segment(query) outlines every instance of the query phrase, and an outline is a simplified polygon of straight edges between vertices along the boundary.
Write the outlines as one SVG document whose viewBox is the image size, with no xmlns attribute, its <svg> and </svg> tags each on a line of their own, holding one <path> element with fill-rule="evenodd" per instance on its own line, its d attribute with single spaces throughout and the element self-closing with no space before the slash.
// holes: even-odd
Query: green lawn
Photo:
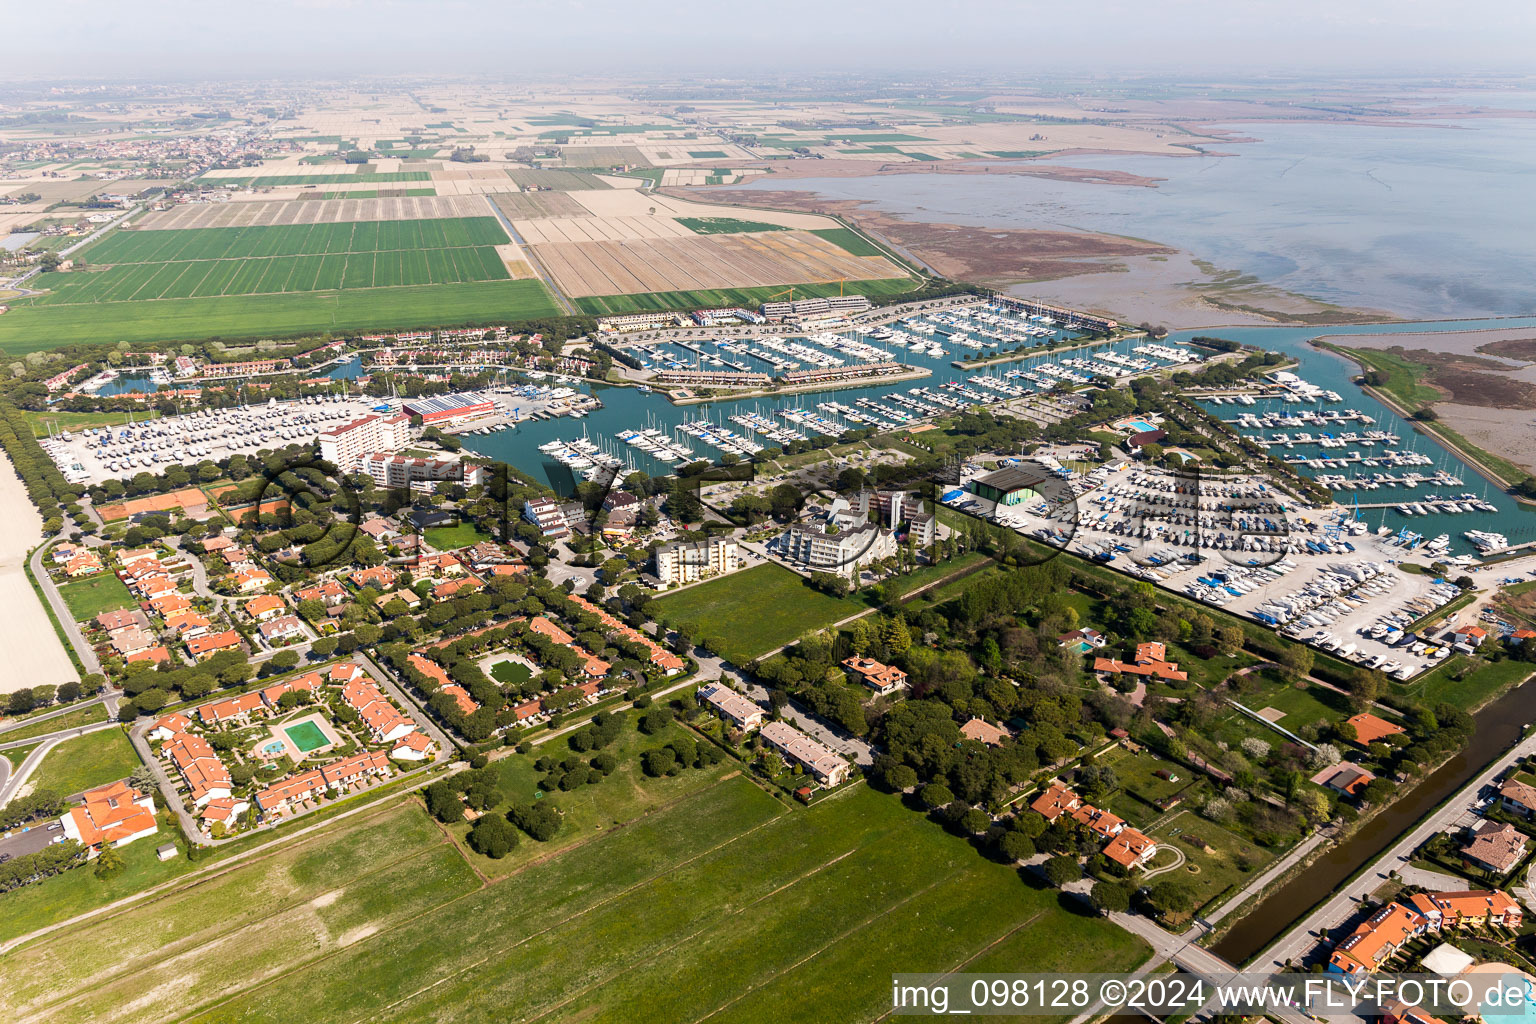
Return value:
<svg viewBox="0 0 1536 1024">
<path fill-rule="evenodd" d="M 1113 769 L 1120 786 L 1120 794 L 1131 797 L 1131 802 L 1124 804 L 1124 812 L 1114 806 L 1115 800 L 1111 798 L 1111 809 L 1120 814 L 1133 824 L 1144 826 L 1158 816 L 1157 802 L 1184 791 L 1196 780 L 1195 773 L 1183 766 L 1163 759 L 1145 749 L 1135 754 L 1120 749 L 1102 755 L 1095 763 Z M 1157 771 L 1165 771 L 1171 777 L 1166 779 L 1158 776 Z"/>
<path fill-rule="evenodd" d="M 248 295 L 96 303 L 76 305 L 15 306 L 0 319 L 0 351 L 15 355 L 68 343 L 291 336 L 334 330 L 360 330 L 511 321 L 560 315 L 561 311 L 541 281 L 523 280 Z"/>
<path fill-rule="evenodd" d="M 598 315 L 640 311 L 673 309 L 684 310 L 729 306 L 754 307 L 778 294 L 787 299 L 790 285 L 644 293 L 574 298 L 574 302 L 582 312 Z M 887 295 L 904 293 L 914 289 L 916 282 L 909 278 L 890 279 L 793 285 L 795 298 L 825 297 L 845 294 Z"/>
<path fill-rule="evenodd" d="M 1152 882 L 1176 878 L 1188 882 L 1195 888 L 1197 906 L 1203 906 L 1235 884 L 1251 881 L 1274 858 L 1271 854 L 1218 825 L 1200 818 L 1193 811 L 1184 811 L 1149 833 L 1161 843 L 1169 843 L 1184 853 L 1187 862 L 1179 868 L 1156 878 Z M 1208 853 L 1187 840 L 1186 836 L 1196 836 L 1215 852 Z M 1155 866 L 1168 863 L 1160 853 Z"/>
<path fill-rule="evenodd" d="M 129 422 L 129 414 L 125 412 L 83 412 L 22 410 L 22 414 L 37 436 L 44 436 L 51 431 L 125 425 Z M 157 410 L 134 411 L 132 416 L 134 423 L 160 417 Z"/>
<path fill-rule="evenodd" d="M 462 522 L 453 526 L 428 528 L 424 533 L 427 543 L 440 551 L 454 550 L 492 539 L 490 534 L 480 529 L 474 523 Z"/>
<path fill-rule="evenodd" d="M 490 676 L 499 683 L 506 684 L 519 685 L 531 678 L 532 672 L 528 667 L 520 662 L 509 660 L 505 660 L 496 663 L 491 667 Z"/>
<path fill-rule="evenodd" d="M 1275 723 L 1293 732 L 1304 726 L 1321 721 L 1338 722 L 1349 715 L 1348 698 L 1342 694 L 1312 684 L 1300 689 L 1288 684 L 1265 686 L 1241 697 L 1242 702 L 1256 712 L 1272 707 L 1286 714 Z"/>
<path fill-rule="evenodd" d="M 417 807 L 406 805 L 190 885 L 170 899 L 127 910 L 40 940 L 0 960 L 0 970 L 15 981 L 0 992 L 0 1016 L 128 1022 L 181 1019 L 305 1024 L 346 1020 L 467 1022 L 506 1018 L 512 1007 L 520 1021 L 874 1021 L 889 1009 L 889 974 L 901 970 L 1128 971 L 1148 956 L 1144 943 L 1101 919 L 1061 908 L 1057 892 L 1026 887 L 1013 869 L 979 858 L 967 845 L 887 796 L 860 787 L 808 809 L 790 809 L 738 776 L 526 866 L 505 881 L 481 885 Z"/>
<path fill-rule="evenodd" d="M 49 789 L 64 796 L 128 777 L 141 763 L 126 735 L 117 728 L 102 730 L 61 742 L 46 754 L 30 780 L 36 790 Z"/>
<path fill-rule="evenodd" d="M 677 222 L 696 234 L 734 234 L 790 230 L 782 225 L 733 218 L 711 217 L 696 218 L 692 217 L 678 217 Z"/>
<path fill-rule="evenodd" d="M 1536 668 L 1528 663 L 1507 659 L 1500 662 L 1478 662 L 1471 672 L 1464 672 L 1471 660 L 1461 655 L 1454 655 L 1430 672 L 1403 687 L 1404 692 L 1430 706 L 1443 700 L 1469 711 L 1486 702 L 1499 692 L 1530 675 Z"/>
<path fill-rule="evenodd" d="M 105 721 L 108 717 L 105 705 L 98 702 L 87 707 L 79 708 L 64 714 L 0 733 L 0 744 L 10 743 L 37 736 Z"/>
<path fill-rule="evenodd" d="M 532 803 L 535 799 L 552 801 L 563 813 L 562 831 L 546 844 L 526 840 L 500 861 L 482 857 L 466 848 L 466 856 L 477 870 L 490 877 L 506 876 L 532 860 L 634 822 L 657 808 L 710 787 L 739 773 L 741 764 L 730 758 L 708 769 L 687 769 L 674 776 L 657 779 L 645 776 L 639 762 L 643 752 L 664 746 L 674 738 L 684 734 L 704 744 L 697 734 L 678 724 L 651 736 L 640 732 L 635 725 L 636 714 L 629 714 L 622 734 L 604 750 L 614 755 L 619 766 L 604 780 L 568 791 L 539 791 L 539 782 L 545 775 L 534 768 L 536 758 L 548 755 L 560 760 L 571 752 L 561 741 L 540 745 L 531 756 L 516 755 L 500 760 L 502 802 L 493 810 L 503 814 L 514 804 Z M 452 829 L 462 840 L 471 827 L 466 821 Z M 578 755 L 589 761 L 598 751 L 591 751 Z"/>
<path fill-rule="evenodd" d="M 109 570 L 95 576 L 60 585 L 59 592 L 76 621 L 86 621 L 105 611 L 137 607 L 137 603 L 124 584 Z"/>
<path fill-rule="evenodd" d="M 699 637 L 718 637 L 722 648 L 719 653 L 735 664 L 743 664 L 810 632 L 867 609 L 857 598 L 834 598 L 815 590 L 800 576 L 778 565 L 766 563 L 656 599 L 652 605 L 654 617 L 667 626 L 686 625 Z"/>
</svg>

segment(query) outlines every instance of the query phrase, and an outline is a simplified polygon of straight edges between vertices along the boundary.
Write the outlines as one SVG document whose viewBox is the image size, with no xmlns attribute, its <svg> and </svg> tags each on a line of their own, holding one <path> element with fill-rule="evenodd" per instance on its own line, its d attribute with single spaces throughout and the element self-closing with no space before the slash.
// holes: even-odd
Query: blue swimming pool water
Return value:
<svg viewBox="0 0 1536 1024">
<path fill-rule="evenodd" d="M 1154 425 L 1144 420 L 1131 420 L 1129 425 L 1139 432 L 1143 432 L 1150 431 L 1155 429 Z"/>
</svg>

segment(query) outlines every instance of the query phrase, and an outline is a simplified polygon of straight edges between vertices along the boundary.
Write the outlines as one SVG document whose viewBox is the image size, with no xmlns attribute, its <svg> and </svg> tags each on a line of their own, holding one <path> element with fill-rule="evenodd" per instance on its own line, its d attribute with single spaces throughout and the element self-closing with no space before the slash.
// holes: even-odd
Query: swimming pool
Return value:
<svg viewBox="0 0 1536 1024">
<path fill-rule="evenodd" d="M 1138 432 L 1146 432 L 1156 429 L 1154 425 L 1144 420 L 1130 420 L 1128 426 L 1133 428 Z"/>
<path fill-rule="evenodd" d="M 274 739 L 262 745 L 260 749 L 260 753 L 266 756 L 273 757 L 282 755 L 286 749 L 286 745 L 280 740 Z"/>
<path fill-rule="evenodd" d="M 329 740 L 314 721 L 304 721 L 284 728 L 283 731 L 301 752 L 308 753 L 318 748 L 329 744 Z"/>
</svg>

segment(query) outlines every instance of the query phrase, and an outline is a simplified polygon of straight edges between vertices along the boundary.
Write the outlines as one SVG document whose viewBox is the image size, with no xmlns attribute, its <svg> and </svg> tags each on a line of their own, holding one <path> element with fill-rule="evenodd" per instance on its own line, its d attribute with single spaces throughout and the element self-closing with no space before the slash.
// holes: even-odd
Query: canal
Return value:
<svg viewBox="0 0 1536 1024">
<path fill-rule="evenodd" d="M 1342 843 L 1329 848 L 1303 872 L 1240 912 L 1239 919 L 1211 950 L 1231 963 L 1239 966 L 1260 953 L 1309 913 L 1314 906 L 1333 895 L 1363 866 L 1381 855 L 1417 822 L 1468 783 L 1520 739 L 1527 724 L 1536 719 L 1536 684 L 1527 682 L 1474 713 L 1475 731 L 1468 745 L 1399 800 L 1378 814 Z"/>
</svg>

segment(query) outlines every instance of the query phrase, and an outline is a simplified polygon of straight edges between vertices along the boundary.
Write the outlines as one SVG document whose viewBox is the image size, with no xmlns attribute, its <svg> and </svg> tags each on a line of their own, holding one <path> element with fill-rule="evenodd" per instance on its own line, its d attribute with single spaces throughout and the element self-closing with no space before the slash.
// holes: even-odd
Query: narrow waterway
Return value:
<svg viewBox="0 0 1536 1024">
<path fill-rule="evenodd" d="M 1377 858 L 1423 817 L 1472 780 L 1520 738 L 1527 724 L 1536 721 L 1536 684 L 1526 683 L 1474 713 L 1475 731 L 1467 747 L 1412 789 L 1407 795 L 1374 817 L 1344 842 L 1331 847 L 1307 869 L 1258 902 L 1241 910 L 1239 920 L 1213 948 L 1215 953 L 1237 966 L 1251 959 L 1284 934 L 1317 904 L 1333 895 L 1361 866 Z"/>
</svg>

